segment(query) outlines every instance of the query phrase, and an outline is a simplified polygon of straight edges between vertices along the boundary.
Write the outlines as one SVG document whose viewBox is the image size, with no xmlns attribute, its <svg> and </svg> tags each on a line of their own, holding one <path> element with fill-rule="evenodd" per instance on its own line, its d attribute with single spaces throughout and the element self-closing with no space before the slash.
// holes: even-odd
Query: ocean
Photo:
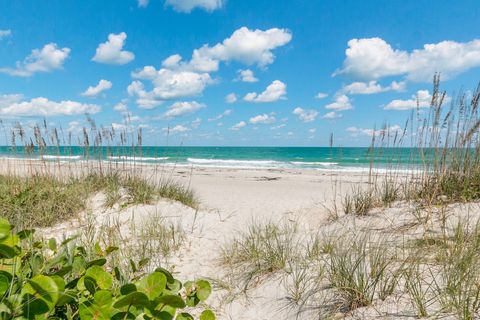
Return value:
<svg viewBox="0 0 480 320">
<path fill-rule="evenodd" d="M 318 147 L 183 147 L 179 146 L 175 147 L 92 147 L 88 148 L 80 147 L 47 147 L 40 149 L 29 150 L 23 147 L 2 146 L 0 150 L 0 158 L 26 158 L 49 161 L 79 161 L 92 160 L 113 161 L 146 164 L 161 164 L 183 166 L 245 168 L 253 169 L 262 168 L 308 169 L 325 170 L 345 170 L 349 171 L 366 170 L 373 164 L 375 168 L 409 168 L 422 163 L 417 154 L 413 156 L 415 149 L 407 148 L 377 148 L 373 151 L 368 148 L 354 148 L 350 147 L 340 148 Z"/>
</svg>

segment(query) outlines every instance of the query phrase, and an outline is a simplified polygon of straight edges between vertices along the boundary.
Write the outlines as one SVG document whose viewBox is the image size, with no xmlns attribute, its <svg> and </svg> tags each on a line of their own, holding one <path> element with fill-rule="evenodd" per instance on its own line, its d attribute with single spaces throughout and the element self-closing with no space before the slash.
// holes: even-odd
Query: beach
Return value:
<svg viewBox="0 0 480 320">
<path fill-rule="evenodd" d="M 153 183 L 165 180 L 175 181 L 192 189 L 199 199 L 199 206 L 195 209 L 168 199 L 160 199 L 152 203 L 127 206 L 121 206 L 121 201 L 110 208 L 104 207 L 105 195 L 99 192 L 90 199 L 88 207 L 77 216 L 49 228 L 42 229 L 41 233 L 45 238 L 54 237 L 60 240 L 84 232 L 93 226 L 96 231 L 115 230 L 124 240 L 133 239 L 132 229 L 161 217 L 166 222 L 180 226 L 185 233 L 177 250 L 167 257 L 151 257 L 154 262 L 150 268 L 160 265 L 169 268 L 180 279 L 207 279 L 212 282 L 214 289 L 210 305 L 220 319 L 294 319 L 298 316 L 313 319 L 318 317 L 322 308 L 336 301 L 326 285 L 320 298 L 316 298 L 301 307 L 291 303 L 291 285 L 297 266 L 287 265 L 284 270 L 272 271 L 251 279 L 247 290 L 235 276 L 239 271 L 225 263 L 225 257 L 232 242 L 251 231 L 252 225 L 264 225 L 268 224 L 293 227 L 295 231 L 288 238 L 290 249 L 302 252 L 311 245 L 313 239 L 337 242 L 350 237 L 367 236 L 380 239 L 389 251 L 389 243 L 397 243 L 423 236 L 426 229 L 434 233 L 440 233 L 440 221 L 452 227 L 463 218 L 476 222 L 480 217 L 479 203 L 452 205 L 445 209 L 422 209 L 421 216 L 429 216 L 428 222 L 420 222 L 418 207 L 401 201 L 385 208 L 374 208 L 366 216 L 344 215 L 342 207 L 345 195 L 359 189 L 368 189 L 374 178 L 366 170 L 353 171 L 298 169 L 256 169 L 194 166 L 154 166 L 146 164 L 138 166 L 124 162 L 109 166 L 116 170 L 133 171 Z M 415 315 L 415 310 L 402 292 L 393 293 L 385 300 L 375 300 L 375 304 L 345 313 L 340 312 L 336 315 L 341 318 L 368 319 L 373 317 L 402 319 Z M 51 162 L 10 159 L 3 160 L 1 169 L 11 171 L 13 167 L 21 175 L 27 168 L 30 174 L 36 170 L 43 172 L 79 174 L 93 169 L 89 163 Z M 377 184 L 386 178 L 385 171 L 381 171 L 376 177 Z M 103 163 L 103 170 L 109 167 Z"/>
</svg>

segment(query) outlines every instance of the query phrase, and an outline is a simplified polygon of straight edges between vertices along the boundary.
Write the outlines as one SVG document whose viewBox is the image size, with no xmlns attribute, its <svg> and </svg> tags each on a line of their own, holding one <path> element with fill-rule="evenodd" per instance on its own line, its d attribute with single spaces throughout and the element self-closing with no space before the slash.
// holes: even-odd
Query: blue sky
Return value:
<svg viewBox="0 0 480 320">
<path fill-rule="evenodd" d="M 434 72 L 442 72 L 442 87 L 452 95 L 462 89 L 473 89 L 480 79 L 480 30 L 478 26 L 480 7 L 477 1 L 433 1 L 365 1 L 177 0 L 120 0 L 87 1 L 41 0 L 19 1 L 0 0 L 0 117 L 7 126 L 18 121 L 27 127 L 45 117 L 48 122 L 77 134 L 86 123 L 84 114 L 88 111 L 98 124 L 126 130 L 143 129 L 145 145 L 180 145 L 327 146 L 330 133 L 334 133 L 336 146 L 359 146 L 368 144 L 374 129 L 386 124 L 394 129 L 402 126 L 418 102 L 423 112 L 427 111 Z"/>
</svg>

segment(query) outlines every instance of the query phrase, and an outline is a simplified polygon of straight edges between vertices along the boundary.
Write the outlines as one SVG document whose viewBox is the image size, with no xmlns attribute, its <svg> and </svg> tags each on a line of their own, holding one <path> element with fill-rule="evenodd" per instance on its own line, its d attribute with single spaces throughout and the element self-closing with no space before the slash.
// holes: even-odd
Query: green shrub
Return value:
<svg viewBox="0 0 480 320">
<path fill-rule="evenodd" d="M 157 268 L 154 272 L 147 274 L 140 274 L 132 279 L 126 279 L 118 267 L 108 268 L 107 263 L 108 255 L 119 248 L 113 247 L 102 249 L 96 245 L 97 257 L 93 260 L 87 260 L 86 248 L 72 245 L 71 238 L 58 245 L 53 238 L 46 244 L 33 239 L 33 230 L 22 231 L 14 234 L 8 221 L 0 218 L 0 319 L 7 319 L 175 319 L 194 319 L 187 311 L 197 306 L 208 298 L 211 292 L 211 284 L 204 280 L 188 281 L 183 284 L 164 268 Z M 209 310 L 204 310 L 200 315 L 200 320 L 215 320 L 215 314 Z M 136 264 L 132 261 L 132 268 L 137 269 Z"/>
</svg>

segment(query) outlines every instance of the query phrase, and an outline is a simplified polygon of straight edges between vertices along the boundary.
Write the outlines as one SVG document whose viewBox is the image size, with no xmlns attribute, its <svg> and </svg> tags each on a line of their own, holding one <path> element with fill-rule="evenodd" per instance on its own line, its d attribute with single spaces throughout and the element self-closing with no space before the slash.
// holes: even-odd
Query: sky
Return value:
<svg viewBox="0 0 480 320">
<path fill-rule="evenodd" d="M 144 145 L 237 146 L 327 146 L 332 132 L 337 146 L 365 146 L 380 127 L 401 128 L 413 110 L 428 111 L 433 74 L 441 73 L 441 86 L 451 98 L 460 92 L 474 89 L 480 79 L 480 37 L 478 0 L 447 1 L 403 0 L 314 0 L 110 0 L 94 1 L 36 0 L 22 1 L 0 0 L 0 118 L 5 128 L 20 123 L 27 128 L 44 119 L 50 124 L 77 135 L 87 123 L 86 113 L 100 126 L 129 131 L 142 129 Z"/>
</svg>

